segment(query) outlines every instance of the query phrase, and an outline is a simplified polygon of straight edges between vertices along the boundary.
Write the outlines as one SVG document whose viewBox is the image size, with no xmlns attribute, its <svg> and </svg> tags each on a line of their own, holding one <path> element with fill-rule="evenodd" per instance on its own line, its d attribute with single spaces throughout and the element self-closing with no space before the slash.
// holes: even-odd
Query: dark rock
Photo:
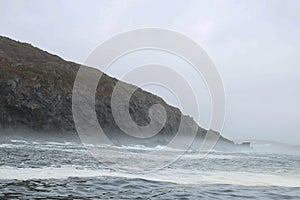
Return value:
<svg viewBox="0 0 300 200">
<path fill-rule="evenodd" d="M 0 37 L 0 129 L 5 130 L 18 130 L 22 129 L 31 130 L 36 132 L 63 133 L 76 132 L 75 126 L 72 113 L 72 91 L 75 78 L 80 65 L 72 62 L 65 61 L 59 57 L 48 53 L 25 43 L 20 43 L 4 37 Z M 184 119 L 184 131 L 188 134 L 193 126 L 198 128 L 197 134 L 199 139 L 203 139 L 208 131 L 200 127 L 189 116 L 183 116 L 179 109 L 169 105 L 161 98 L 157 96 L 138 88 L 132 96 L 130 101 L 129 112 L 133 120 L 139 125 L 146 125 L 150 123 L 149 112 L 149 108 L 155 104 L 160 104 L 165 108 L 167 116 L 166 122 L 162 130 L 151 139 L 155 144 L 160 143 L 165 143 L 174 137 L 179 127 L 180 120 Z M 98 120 L 101 126 L 111 139 L 118 143 L 129 140 L 128 136 L 121 131 L 114 120 L 111 109 L 111 97 L 113 89 L 118 80 L 105 74 L 101 78 L 98 85 L 96 96 L 96 104 L 95 106 Z M 220 136 L 219 146 L 226 144 L 233 147 L 233 142 Z M 124 84 L 128 87 L 136 87 L 129 84 Z"/>
<path fill-rule="evenodd" d="M 243 142 L 240 144 L 235 144 L 236 148 L 236 149 L 241 150 L 250 150 L 254 149 L 251 147 L 251 143 L 249 142 Z"/>
</svg>

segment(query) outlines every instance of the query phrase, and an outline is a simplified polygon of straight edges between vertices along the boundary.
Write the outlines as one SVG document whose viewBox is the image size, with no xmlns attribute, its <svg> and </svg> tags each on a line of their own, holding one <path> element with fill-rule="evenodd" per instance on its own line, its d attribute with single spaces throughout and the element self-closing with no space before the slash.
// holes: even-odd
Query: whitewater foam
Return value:
<svg viewBox="0 0 300 200">
<path fill-rule="evenodd" d="M 92 177 L 96 178 L 107 177 L 138 178 L 154 181 L 170 182 L 180 184 L 227 184 L 249 186 L 272 186 L 295 187 L 300 187 L 300 180 L 297 178 L 283 176 L 263 174 L 242 172 L 225 172 L 221 171 L 209 172 L 202 172 L 190 174 L 186 173 L 182 174 L 182 171 L 173 171 L 171 176 L 170 171 L 162 171 L 155 174 L 149 174 L 141 175 L 126 173 L 114 172 L 107 170 L 99 170 L 84 168 L 77 166 L 65 166 L 58 168 L 47 167 L 41 168 L 22 168 L 4 167 L 0 168 L 0 179 L 14 179 L 19 180 L 42 179 L 63 179 L 71 177 Z"/>
</svg>

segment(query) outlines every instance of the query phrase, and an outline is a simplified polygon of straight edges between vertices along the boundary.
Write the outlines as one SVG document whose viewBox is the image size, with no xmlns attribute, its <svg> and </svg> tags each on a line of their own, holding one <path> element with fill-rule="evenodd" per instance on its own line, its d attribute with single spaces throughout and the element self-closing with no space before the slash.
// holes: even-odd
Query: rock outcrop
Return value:
<svg viewBox="0 0 300 200">
<path fill-rule="evenodd" d="M 72 113 L 72 91 L 75 78 L 80 65 L 75 63 L 66 61 L 55 55 L 50 54 L 35 47 L 29 44 L 18 42 L 5 37 L 0 37 L 0 130 L 18 130 L 23 129 L 46 133 L 45 132 L 75 133 L 76 131 Z M 151 139 L 157 144 L 162 144 L 166 142 L 163 138 L 172 138 L 176 134 L 182 115 L 180 110 L 167 104 L 163 99 L 157 96 L 138 88 L 134 93 L 130 101 L 129 112 L 133 120 L 139 125 L 147 125 L 150 119 L 148 111 L 151 106 L 155 104 L 160 104 L 165 108 L 167 116 L 166 123 L 160 132 Z M 113 89 L 118 80 L 109 76 L 104 74 L 99 82 L 96 95 L 96 111 L 99 123 L 104 130 L 112 140 L 121 143 L 129 138 L 122 132 L 114 120 L 111 109 L 111 97 Z M 187 133 L 188 127 L 197 126 L 197 137 L 203 139 L 208 131 L 200 127 L 189 116 L 183 116 L 186 122 Z M 235 145 L 230 140 L 220 137 L 219 144 L 226 144 L 230 146 Z M 130 87 L 134 86 L 126 84 Z"/>
</svg>

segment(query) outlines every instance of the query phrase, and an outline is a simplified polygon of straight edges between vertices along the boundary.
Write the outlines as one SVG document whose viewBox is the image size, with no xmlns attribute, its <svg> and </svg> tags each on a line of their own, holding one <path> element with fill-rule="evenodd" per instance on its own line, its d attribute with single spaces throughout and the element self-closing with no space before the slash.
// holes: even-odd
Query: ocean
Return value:
<svg viewBox="0 0 300 200">
<path fill-rule="evenodd" d="M 214 151 L 202 153 L 192 151 L 182 152 L 180 157 L 173 162 L 159 169 L 149 170 L 149 166 L 159 166 L 164 158 L 177 155 L 180 150 L 176 149 L 165 149 L 161 147 L 149 148 L 141 146 L 123 147 L 102 146 L 94 147 L 104 153 L 95 158 L 83 145 L 73 142 L 55 142 L 10 140 L 1 142 L 0 147 L 0 199 L 171 199 L 275 199 L 300 199 L 300 155 L 296 153 L 277 153 L 265 151 L 269 144 L 261 144 L 254 146 L 253 150 L 240 152 L 228 152 Z M 160 154 L 150 158 L 148 153 L 159 150 Z M 124 154 L 119 152 L 128 152 Z"/>
</svg>

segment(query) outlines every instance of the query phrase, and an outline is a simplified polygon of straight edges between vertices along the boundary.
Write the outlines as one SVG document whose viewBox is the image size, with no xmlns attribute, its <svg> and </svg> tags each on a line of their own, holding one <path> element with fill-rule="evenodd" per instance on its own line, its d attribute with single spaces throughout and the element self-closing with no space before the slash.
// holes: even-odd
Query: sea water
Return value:
<svg viewBox="0 0 300 200">
<path fill-rule="evenodd" d="M 296 152 L 290 154 L 284 153 L 275 153 L 259 150 L 259 148 L 244 152 L 233 152 L 211 151 L 204 157 L 197 152 L 191 151 L 182 152 L 180 157 L 162 168 L 146 173 L 141 173 L 149 168 L 148 152 L 160 150 L 160 155 L 151 159 L 151 163 L 159 165 L 161 160 L 169 156 L 178 156 L 179 149 L 164 149 L 160 146 L 153 148 L 138 146 L 121 147 L 105 146 L 96 147 L 103 153 L 96 158 L 81 144 L 69 142 L 52 142 L 11 140 L 0 143 L 0 199 L 232 199 L 300 199 L 300 155 Z M 131 167 L 137 167 L 141 171 L 127 170 Z M 139 162 L 133 161 L 134 156 L 139 156 Z M 119 152 L 127 152 L 122 154 Z"/>
</svg>

